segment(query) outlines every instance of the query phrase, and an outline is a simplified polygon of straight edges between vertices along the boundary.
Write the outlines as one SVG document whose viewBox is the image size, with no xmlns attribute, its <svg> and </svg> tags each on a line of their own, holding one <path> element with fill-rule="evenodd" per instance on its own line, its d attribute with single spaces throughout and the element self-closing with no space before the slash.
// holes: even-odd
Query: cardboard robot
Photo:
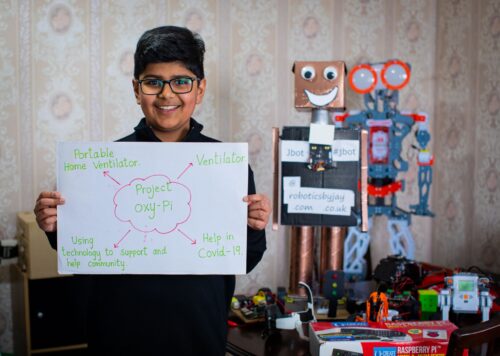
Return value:
<svg viewBox="0 0 500 356">
<path fill-rule="evenodd" d="M 343 238 L 346 226 L 357 226 L 360 220 L 362 202 L 360 185 L 362 168 L 362 133 L 360 129 L 336 128 L 332 119 L 332 112 L 344 110 L 345 104 L 345 63 L 340 61 L 327 61 L 313 62 L 299 61 L 294 63 L 293 70 L 295 78 L 295 108 L 312 112 L 309 126 L 284 126 L 280 136 L 278 127 L 273 129 L 274 163 L 274 203 L 273 228 L 278 229 L 278 207 L 281 207 L 281 224 L 291 226 L 290 276 L 289 284 L 290 292 L 300 294 L 299 281 L 313 286 L 316 255 L 315 236 L 320 236 L 320 264 L 315 279 L 321 281 L 326 271 L 342 269 Z M 281 204 L 278 204 L 278 191 L 281 191 Z M 281 167 L 281 178 L 279 172 Z"/>
</svg>

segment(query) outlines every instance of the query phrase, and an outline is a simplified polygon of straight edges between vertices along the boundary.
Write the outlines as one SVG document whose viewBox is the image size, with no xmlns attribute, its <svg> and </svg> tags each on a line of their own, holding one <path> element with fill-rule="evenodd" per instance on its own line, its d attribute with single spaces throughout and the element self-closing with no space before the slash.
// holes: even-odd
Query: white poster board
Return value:
<svg viewBox="0 0 500 356">
<path fill-rule="evenodd" d="M 57 188 L 67 202 L 58 207 L 58 272 L 63 274 L 246 274 L 247 204 L 241 200 L 248 191 L 248 145 L 244 143 L 212 143 L 64 142 L 57 145 Z"/>
</svg>

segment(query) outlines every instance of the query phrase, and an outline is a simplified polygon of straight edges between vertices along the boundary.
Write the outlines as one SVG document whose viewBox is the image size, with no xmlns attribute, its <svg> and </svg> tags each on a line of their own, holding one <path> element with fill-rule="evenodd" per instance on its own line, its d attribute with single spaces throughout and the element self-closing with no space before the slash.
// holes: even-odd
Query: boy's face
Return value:
<svg viewBox="0 0 500 356">
<path fill-rule="evenodd" d="M 173 93 L 169 85 L 165 84 L 161 93 L 156 95 L 147 95 L 143 93 L 137 80 L 133 80 L 133 84 L 135 96 L 138 103 L 141 107 L 146 119 L 146 123 L 150 126 L 157 137 L 166 142 L 174 142 L 182 140 L 189 130 L 190 124 L 190 119 L 197 104 L 201 103 L 205 91 L 206 81 L 204 79 L 199 82 L 194 80 L 191 92 L 182 94 Z M 195 74 L 189 70 L 180 62 L 149 63 L 138 79 L 152 79 L 170 80 L 174 78 L 185 77 L 195 78 Z"/>
</svg>

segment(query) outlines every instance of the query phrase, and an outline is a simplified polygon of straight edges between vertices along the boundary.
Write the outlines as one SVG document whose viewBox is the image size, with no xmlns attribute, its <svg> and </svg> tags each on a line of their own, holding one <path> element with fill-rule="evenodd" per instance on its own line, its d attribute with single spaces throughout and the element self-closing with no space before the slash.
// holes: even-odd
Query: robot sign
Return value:
<svg viewBox="0 0 500 356">
<path fill-rule="evenodd" d="M 308 163 L 310 153 L 309 150 L 309 144 L 307 141 L 303 141 L 281 140 L 281 162 L 299 162 Z M 359 141 L 355 140 L 331 140 L 332 152 L 332 157 L 335 162 L 354 162 L 359 161 L 360 154 L 359 149 Z"/>
<path fill-rule="evenodd" d="M 332 133 L 329 144 L 330 160 L 335 163 L 335 168 L 318 172 L 307 167 L 310 160 L 310 132 L 308 127 L 284 127 L 281 142 L 280 157 L 282 168 L 282 196 L 281 223 L 287 225 L 351 226 L 357 223 L 356 213 L 359 209 L 358 197 L 358 187 L 360 160 L 360 134 L 358 130 L 342 129 L 336 129 L 333 137 L 333 131 L 326 129 L 323 131 Z"/>
<path fill-rule="evenodd" d="M 300 176 L 296 177 L 284 177 L 283 192 L 283 198 L 284 202 L 288 207 L 288 213 L 300 213 L 334 215 L 338 215 L 349 216 L 354 205 L 354 201 L 355 195 L 353 191 L 344 189 L 329 189 L 300 187 Z"/>
</svg>

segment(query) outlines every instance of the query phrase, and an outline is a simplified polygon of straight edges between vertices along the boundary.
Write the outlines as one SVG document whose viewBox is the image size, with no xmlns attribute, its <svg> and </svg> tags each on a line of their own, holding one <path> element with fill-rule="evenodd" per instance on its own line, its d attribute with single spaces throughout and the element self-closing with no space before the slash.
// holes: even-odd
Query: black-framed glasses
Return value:
<svg viewBox="0 0 500 356">
<path fill-rule="evenodd" d="M 146 95 L 157 95 L 163 92 L 165 84 L 169 85 L 173 93 L 179 94 L 183 94 L 188 93 L 192 91 L 194 81 L 198 80 L 198 78 L 186 77 L 180 77 L 169 80 L 163 80 L 155 78 L 149 78 L 138 80 L 142 93 Z"/>
</svg>

